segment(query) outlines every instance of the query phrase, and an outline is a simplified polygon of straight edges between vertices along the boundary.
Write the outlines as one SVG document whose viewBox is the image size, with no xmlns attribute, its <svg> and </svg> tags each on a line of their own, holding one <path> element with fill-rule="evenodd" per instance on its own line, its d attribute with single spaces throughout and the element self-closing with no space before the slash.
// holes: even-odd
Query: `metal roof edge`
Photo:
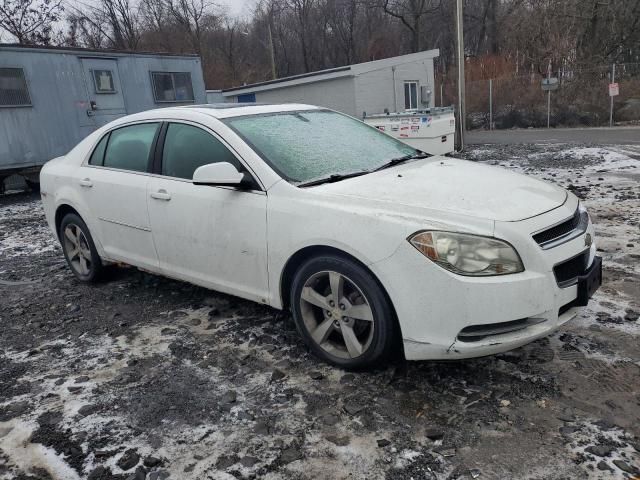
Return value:
<svg viewBox="0 0 640 480">
<path fill-rule="evenodd" d="M 237 95 L 245 92 L 254 92 L 282 88 L 288 86 L 327 80 L 331 80 L 335 78 L 339 78 L 352 75 L 350 74 L 351 66 L 345 66 L 323 70 L 271 80 L 225 89 L 222 90 L 223 95 L 228 96 Z"/>
<path fill-rule="evenodd" d="M 268 90 L 272 90 L 285 87 L 329 80 L 342 77 L 351 76 L 355 76 L 382 68 L 390 67 L 423 60 L 433 59 L 439 56 L 439 49 L 433 49 L 419 52 L 356 64 L 297 75 L 225 89 L 222 90 L 222 94 L 227 97 L 239 95 L 246 93 L 253 93 Z"/>
<path fill-rule="evenodd" d="M 392 67 L 423 60 L 433 59 L 439 56 L 439 49 L 432 49 L 419 52 L 366 62 L 355 64 L 351 66 L 355 75 L 358 75 L 384 68 Z"/>
<path fill-rule="evenodd" d="M 53 46 L 33 45 L 9 43 L 0 43 L 0 50 L 11 50 L 42 51 L 56 53 L 56 52 L 82 55 L 101 56 L 156 56 L 194 58 L 200 59 L 200 55 L 193 53 L 182 53 L 160 52 L 107 49 L 96 49 L 81 47 Z"/>
</svg>

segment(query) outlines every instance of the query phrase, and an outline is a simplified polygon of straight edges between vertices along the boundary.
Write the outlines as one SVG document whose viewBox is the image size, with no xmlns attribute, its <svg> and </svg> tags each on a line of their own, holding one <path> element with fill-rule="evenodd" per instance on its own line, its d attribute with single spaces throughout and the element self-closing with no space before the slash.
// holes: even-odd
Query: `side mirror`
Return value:
<svg viewBox="0 0 640 480">
<path fill-rule="evenodd" d="M 219 162 L 217 163 L 207 164 L 200 167 L 195 170 L 192 181 L 196 185 L 231 186 L 241 187 L 246 184 L 245 175 L 237 170 L 233 165 L 227 162 Z"/>
</svg>

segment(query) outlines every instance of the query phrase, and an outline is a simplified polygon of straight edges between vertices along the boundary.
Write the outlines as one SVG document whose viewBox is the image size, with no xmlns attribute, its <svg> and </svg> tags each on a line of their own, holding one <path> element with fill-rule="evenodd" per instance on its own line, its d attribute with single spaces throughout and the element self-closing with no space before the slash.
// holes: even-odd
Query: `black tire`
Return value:
<svg viewBox="0 0 640 480">
<path fill-rule="evenodd" d="M 292 315 L 299 333 L 312 352 L 318 357 L 327 362 L 345 369 L 352 370 L 372 367 L 387 359 L 393 348 L 396 332 L 396 324 L 392 307 L 386 294 L 376 279 L 368 270 L 358 263 L 345 257 L 327 254 L 309 259 L 298 268 L 292 280 L 290 295 Z M 351 352 L 347 352 L 346 342 L 339 326 L 331 327 L 333 331 L 328 335 L 335 340 L 323 341 L 324 348 L 313 338 L 309 328 L 316 329 L 331 316 L 327 309 L 311 304 L 302 299 L 303 290 L 308 282 L 322 282 L 322 275 L 327 275 L 327 281 L 332 273 L 337 273 L 344 277 L 344 285 L 351 285 L 351 292 L 358 291 L 355 295 L 366 303 L 372 316 L 373 332 L 368 333 L 368 339 L 359 355 L 351 357 Z M 345 318 L 353 324 L 353 331 L 365 324 L 364 329 L 370 328 L 367 322 L 339 315 L 345 314 L 335 307 L 333 317 L 340 316 L 339 323 Z M 341 337 L 345 344 L 344 352 L 338 350 Z M 314 319 L 309 316 L 315 316 L 317 323 L 313 325 Z M 333 298 L 330 292 L 326 298 Z M 346 353 L 351 358 L 343 358 Z M 345 296 L 349 288 L 345 287 Z M 329 352 L 338 352 L 338 356 Z"/>
<path fill-rule="evenodd" d="M 103 265 L 89 230 L 85 222 L 76 214 L 70 213 L 65 215 L 61 222 L 58 234 L 61 243 L 65 258 L 72 272 L 79 281 L 85 283 L 93 283 L 99 281 L 104 271 Z M 80 241 L 82 248 L 76 249 L 85 253 L 79 255 L 74 255 L 73 259 L 69 257 L 72 253 L 73 243 L 66 235 L 67 228 L 74 232 L 81 232 L 76 239 Z M 83 263 L 80 257 L 85 258 Z"/>
</svg>

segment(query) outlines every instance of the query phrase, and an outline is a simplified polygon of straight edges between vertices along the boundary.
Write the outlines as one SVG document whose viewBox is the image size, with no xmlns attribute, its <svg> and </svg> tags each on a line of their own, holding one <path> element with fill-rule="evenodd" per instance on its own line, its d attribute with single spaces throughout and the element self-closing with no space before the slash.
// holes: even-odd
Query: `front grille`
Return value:
<svg viewBox="0 0 640 480">
<path fill-rule="evenodd" d="M 577 209 L 572 217 L 565 221 L 533 235 L 534 239 L 540 246 L 550 248 L 552 243 L 567 237 L 575 238 L 576 235 L 571 235 L 573 232 L 579 234 L 586 230 L 588 223 L 588 214 Z"/>
<path fill-rule="evenodd" d="M 475 342 L 480 341 L 488 337 L 510 333 L 528 328 L 529 327 L 544 322 L 546 319 L 538 318 L 526 318 L 504 322 L 479 325 L 474 325 L 466 327 L 460 331 L 457 337 L 460 342 Z"/>
<path fill-rule="evenodd" d="M 589 255 L 589 250 L 585 250 L 584 252 L 570 259 L 556 265 L 553 270 L 557 282 L 560 287 L 565 287 L 574 283 L 578 276 L 583 275 L 587 270 Z"/>
</svg>

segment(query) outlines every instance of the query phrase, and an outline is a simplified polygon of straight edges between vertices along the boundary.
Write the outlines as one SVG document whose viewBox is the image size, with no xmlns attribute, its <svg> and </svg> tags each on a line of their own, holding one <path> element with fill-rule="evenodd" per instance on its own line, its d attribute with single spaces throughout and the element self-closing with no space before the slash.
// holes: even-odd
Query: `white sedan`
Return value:
<svg viewBox="0 0 640 480">
<path fill-rule="evenodd" d="M 596 256 L 591 219 L 576 197 L 562 188 L 499 168 L 449 158 L 426 155 L 353 118 L 326 109 L 305 105 L 229 105 L 165 108 L 119 118 L 88 136 L 66 155 L 48 162 L 41 172 L 41 191 L 48 223 L 61 242 L 71 270 L 81 282 L 95 281 L 109 262 L 123 262 L 151 272 L 186 281 L 291 312 L 302 337 L 318 357 L 347 369 L 369 366 L 400 350 L 408 360 L 466 358 L 506 351 L 549 334 L 575 316 L 601 283 L 601 259 Z"/>
</svg>

